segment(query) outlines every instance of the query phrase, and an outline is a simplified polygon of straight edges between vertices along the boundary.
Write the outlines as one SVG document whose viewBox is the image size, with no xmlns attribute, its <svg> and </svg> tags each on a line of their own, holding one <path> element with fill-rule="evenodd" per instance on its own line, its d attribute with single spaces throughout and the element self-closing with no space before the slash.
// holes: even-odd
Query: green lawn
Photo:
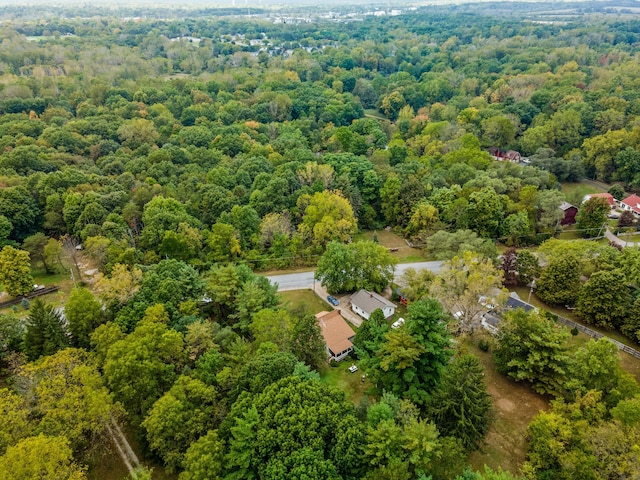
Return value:
<svg viewBox="0 0 640 480">
<path fill-rule="evenodd" d="M 47 286 L 56 285 L 59 287 L 59 291 L 52 293 L 37 297 L 43 301 L 58 306 L 63 305 L 66 301 L 70 292 L 73 287 L 73 283 L 68 273 L 51 275 L 39 270 L 34 270 L 32 273 L 34 280 L 34 284 Z M 0 309 L 0 314 L 6 314 L 13 311 L 13 307 L 7 307 Z M 17 314 L 20 316 L 26 316 L 28 313 L 17 304 L 18 310 Z M 0 283 L 0 292 L 3 291 L 3 287 Z M 34 298 L 29 301 L 32 302 Z M 8 300 L 10 297 L 6 297 Z"/>
<path fill-rule="evenodd" d="M 563 183 L 561 187 L 561 191 L 565 194 L 568 202 L 576 205 L 580 205 L 584 196 L 588 194 L 596 193 L 600 193 L 606 191 L 602 188 L 599 188 L 591 184 L 581 183 Z"/>
<path fill-rule="evenodd" d="M 403 263 L 420 262 L 425 260 L 422 250 L 408 246 L 402 237 L 392 232 L 384 230 L 370 231 L 365 231 L 358 234 L 354 237 L 354 240 L 373 240 L 374 233 L 377 235 L 379 244 L 387 248 L 398 249 L 391 254 L 397 259 L 398 263 Z"/>
<path fill-rule="evenodd" d="M 315 315 L 317 313 L 321 311 L 328 311 L 332 308 L 328 303 L 321 299 L 310 289 L 298 290 L 279 292 L 282 298 L 282 306 L 290 310 L 294 310 L 303 309 L 306 313 Z"/>
<path fill-rule="evenodd" d="M 362 378 L 363 373 L 361 369 L 354 373 L 349 372 L 348 368 L 354 364 L 359 367 L 359 362 L 351 360 L 349 356 L 335 367 L 326 364 L 320 369 L 320 373 L 322 381 L 329 385 L 337 388 L 344 392 L 346 399 L 357 405 L 363 397 L 369 393 L 369 391 L 373 389 L 373 385 L 369 381 L 367 377 L 363 383 Z"/>
</svg>

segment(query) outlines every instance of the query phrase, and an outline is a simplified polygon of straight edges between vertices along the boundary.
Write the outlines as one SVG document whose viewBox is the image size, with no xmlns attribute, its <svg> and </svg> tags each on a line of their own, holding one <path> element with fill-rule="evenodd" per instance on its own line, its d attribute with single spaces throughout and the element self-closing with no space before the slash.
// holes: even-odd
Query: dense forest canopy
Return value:
<svg viewBox="0 0 640 480">
<path fill-rule="evenodd" d="M 621 252 L 605 244 L 554 241 L 565 200 L 579 205 L 582 199 L 562 193 L 560 184 L 588 179 L 618 184 L 616 192 L 640 192 L 640 21 L 633 14 L 634 3 L 588 2 L 567 6 L 486 4 L 421 8 L 380 15 L 342 7 L 326 18 L 316 8 L 281 10 L 191 9 L 10 6 L 0 10 L 0 281 L 8 295 L 19 297 L 33 290 L 32 271 L 71 276 L 77 285 L 65 299 L 64 309 L 36 299 L 0 317 L 0 360 L 8 388 L 0 388 L 0 477 L 31 478 L 37 468 L 54 478 L 85 479 L 86 469 L 124 421 L 144 453 L 181 479 L 419 479 L 508 480 L 521 473 L 528 479 L 630 478 L 638 475 L 639 387 L 622 368 L 615 347 L 605 340 L 578 345 L 543 314 L 519 311 L 509 315 L 493 345 L 498 371 L 556 400 L 529 426 L 530 451 L 521 470 L 509 473 L 466 469 L 468 455 L 482 446 L 491 421 L 491 403 L 478 359 L 456 344 L 473 333 L 482 288 L 538 281 L 538 296 L 548 304 L 574 307 L 585 321 L 640 341 L 640 258 L 633 249 Z M 356 405 L 317 372 L 329 369 L 315 312 L 284 305 L 275 287 L 255 271 L 315 265 L 331 292 L 364 287 L 380 291 L 388 285 L 396 259 L 376 242 L 352 242 L 359 232 L 387 228 L 446 264 L 439 275 L 409 273 L 406 324 L 392 330 L 379 309 L 354 334 L 355 353 L 371 390 Z M 577 233 L 586 238 L 598 236 L 609 209 L 596 199 L 580 210 Z M 506 250 L 497 269 L 497 243 L 511 247 L 542 245 L 535 255 Z M 454 319 L 453 305 L 469 305 Z M 150 478 L 147 470 L 132 478 Z"/>
</svg>

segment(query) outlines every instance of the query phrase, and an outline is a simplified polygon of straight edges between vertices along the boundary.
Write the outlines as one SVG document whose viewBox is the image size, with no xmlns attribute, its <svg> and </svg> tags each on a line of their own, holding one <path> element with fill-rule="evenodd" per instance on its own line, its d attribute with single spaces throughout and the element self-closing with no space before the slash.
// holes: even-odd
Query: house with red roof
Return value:
<svg viewBox="0 0 640 480">
<path fill-rule="evenodd" d="M 636 217 L 640 217 L 640 198 L 637 194 L 633 194 L 621 201 L 621 206 L 624 210 L 631 211 Z"/>
<path fill-rule="evenodd" d="M 601 198 L 605 199 L 610 206 L 611 208 L 615 208 L 616 205 L 615 200 L 612 194 L 608 193 L 598 193 L 594 194 L 591 194 L 585 195 L 582 201 L 583 204 L 593 198 Z"/>
</svg>

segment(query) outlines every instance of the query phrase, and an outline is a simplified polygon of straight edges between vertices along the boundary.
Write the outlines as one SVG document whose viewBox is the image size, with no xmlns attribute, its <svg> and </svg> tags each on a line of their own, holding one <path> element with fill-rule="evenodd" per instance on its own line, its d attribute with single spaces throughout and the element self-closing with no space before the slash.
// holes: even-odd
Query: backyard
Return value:
<svg viewBox="0 0 640 480">
<path fill-rule="evenodd" d="M 499 467 L 512 473 L 517 474 L 521 465 L 525 461 L 526 447 L 525 433 L 528 425 L 533 417 L 542 410 L 546 410 L 549 406 L 547 399 L 533 392 L 527 384 L 517 383 L 508 377 L 497 372 L 493 361 L 491 352 L 484 352 L 477 347 L 478 337 L 464 340 L 461 348 L 478 357 L 484 369 L 486 385 L 493 402 L 493 418 L 484 447 L 470 455 L 469 462 L 476 469 L 482 469 L 485 464 L 494 469 Z"/>
</svg>

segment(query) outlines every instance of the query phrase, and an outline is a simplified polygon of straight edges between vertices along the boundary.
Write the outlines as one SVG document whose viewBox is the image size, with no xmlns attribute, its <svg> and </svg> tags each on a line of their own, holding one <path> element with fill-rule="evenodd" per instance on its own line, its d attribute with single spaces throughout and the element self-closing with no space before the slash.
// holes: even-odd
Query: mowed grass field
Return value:
<svg viewBox="0 0 640 480">
<path fill-rule="evenodd" d="M 376 231 L 365 231 L 355 236 L 354 240 L 372 240 L 375 234 L 377 235 L 379 244 L 387 248 L 399 250 L 391 253 L 399 263 L 406 263 L 423 261 L 425 260 L 422 250 L 408 246 L 404 239 L 400 236 L 392 232 L 384 230 Z"/>
<path fill-rule="evenodd" d="M 308 314 L 314 315 L 321 311 L 328 311 L 332 308 L 328 303 L 321 299 L 310 289 L 303 290 L 295 290 L 278 292 L 282 299 L 281 305 L 291 311 L 301 309 L 305 311 Z"/>
<path fill-rule="evenodd" d="M 508 377 L 497 372 L 493 360 L 491 351 L 483 352 L 477 346 L 477 338 L 465 340 L 462 347 L 472 354 L 478 357 L 484 369 L 486 385 L 493 402 L 493 419 L 483 447 L 470 455 L 469 462 L 474 469 L 482 470 L 485 464 L 494 469 L 501 468 L 514 474 L 518 474 L 520 467 L 525 460 L 526 448 L 525 436 L 527 427 L 534 416 L 541 411 L 549 409 L 549 403 L 547 399 L 534 392 L 527 384 L 517 383 Z"/>
</svg>

